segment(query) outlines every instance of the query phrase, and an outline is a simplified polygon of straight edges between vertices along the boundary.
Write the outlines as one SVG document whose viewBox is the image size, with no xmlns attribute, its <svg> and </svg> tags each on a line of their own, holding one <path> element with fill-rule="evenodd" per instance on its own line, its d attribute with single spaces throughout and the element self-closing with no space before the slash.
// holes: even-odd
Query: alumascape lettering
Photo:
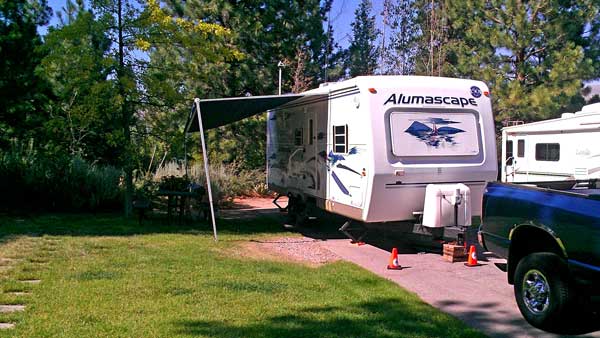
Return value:
<svg viewBox="0 0 600 338">
<path fill-rule="evenodd" d="M 463 107 L 470 105 L 475 106 L 479 106 L 474 98 L 457 97 L 439 96 L 405 96 L 402 94 L 397 95 L 393 94 L 385 101 L 384 105 L 389 103 L 396 104 L 436 104 L 455 105 Z"/>
</svg>

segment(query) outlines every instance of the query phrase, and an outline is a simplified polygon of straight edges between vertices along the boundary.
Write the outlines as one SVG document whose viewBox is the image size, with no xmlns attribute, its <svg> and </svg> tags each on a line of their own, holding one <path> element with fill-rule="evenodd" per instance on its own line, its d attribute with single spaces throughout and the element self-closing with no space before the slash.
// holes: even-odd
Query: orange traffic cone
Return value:
<svg viewBox="0 0 600 338">
<path fill-rule="evenodd" d="M 471 245 L 469 251 L 468 260 L 466 264 L 465 262 L 465 266 L 471 267 L 478 266 L 476 251 L 475 245 Z"/>
<path fill-rule="evenodd" d="M 397 248 L 393 248 L 390 258 L 387 268 L 387 269 L 392 270 L 401 270 L 402 268 L 398 261 L 398 252 Z"/>
</svg>

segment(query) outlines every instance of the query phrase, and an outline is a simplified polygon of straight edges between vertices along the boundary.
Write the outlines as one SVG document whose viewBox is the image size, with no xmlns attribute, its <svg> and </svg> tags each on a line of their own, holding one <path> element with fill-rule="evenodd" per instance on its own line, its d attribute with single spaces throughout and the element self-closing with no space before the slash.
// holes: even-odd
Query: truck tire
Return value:
<svg viewBox="0 0 600 338">
<path fill-rule="evenodd" d="M 560 330 L 570 320 L 568 314 L 574 298 L 574 293 L 569 281 L 569 276 L 566 264 L 562 258 L 553 253 L 542 252 L 529 254 L 519 261 L 515 273 L 514 290 L 517 304 L 524 318 L 533 326 L 548 331 Z"/>
</svg>

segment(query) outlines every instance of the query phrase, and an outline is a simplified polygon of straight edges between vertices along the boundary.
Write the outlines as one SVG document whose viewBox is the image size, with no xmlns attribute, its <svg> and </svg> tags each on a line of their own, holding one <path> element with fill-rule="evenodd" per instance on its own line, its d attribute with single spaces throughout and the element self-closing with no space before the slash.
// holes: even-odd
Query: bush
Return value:
<svg viewBox="0 0 600 338">
<path fill-rule="evenodd" d="M 92 211 L 122 208 L 122 193 L 119 183 L 121 171 L 111 166 L 100 166 L 92 164 L 77 156 L 45 156 L 34 149 L 33 142 L 25 144 L 14 140 L 7 151 L 0 151 L 0 208 L 25 211 L 38 210 L 67 211 Z"/>
<path fill-rule="evenodd" d="M 231 202 L 235 196 L 260 196 L 268 194 L 265 171 L 259 170 L 242 170 L 237 164 L 216 164 L 210 166 L 211 187 L 213 195 L 213 200 L 221 204 L 226 204 Z M 183 177 L 186 175 L 184 167 L 176 162 L 171 162 L 158 169 L 154 177 L 154 181 L 160 181 L 165 177 L 175 176 L 176 177 Z M 187 174 L 190 178 L 190 182 L 203 186 L 207 185 L 203 165 L 196 163 L 191 166 Z"/>
</svg>

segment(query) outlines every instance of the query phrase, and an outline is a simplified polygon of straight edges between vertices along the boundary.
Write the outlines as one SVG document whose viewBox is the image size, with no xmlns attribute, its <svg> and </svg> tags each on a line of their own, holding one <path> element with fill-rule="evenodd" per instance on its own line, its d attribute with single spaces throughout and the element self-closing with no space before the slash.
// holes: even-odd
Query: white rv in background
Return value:
<svg viewBox="0 0 600 338">
<path fill-rule="evenodd" d="M 502 128 L 502 158 L 501 181 L 506 182 L 536 182 L 566 180 L 584 180 L 600 178 L 600 103 L 584 106 L 579 112 L 562 114 L 561 118 L 554 119 Z"/>
<path fill-rule="evenodd" d="M 281 194 L 290 196 L 293 203 L 310 204 L 351 219 L 369 223 L 414 220 L 416 214 L 423 212 L 426 188 L 429 184 L 464 184 L 470 191 L 470 215 L 480 215 L 482 195 L 487 182 L 497 180 L 497 164 L 494 122 L 488 88 L 484 83 L 472 80 L 432 77 L 404 76 L 365 76 L 326 85 L 302 94 L 307 96 L 269 111 L 267 126 L 267 156 L 269 188 Z"/>
</svg>

